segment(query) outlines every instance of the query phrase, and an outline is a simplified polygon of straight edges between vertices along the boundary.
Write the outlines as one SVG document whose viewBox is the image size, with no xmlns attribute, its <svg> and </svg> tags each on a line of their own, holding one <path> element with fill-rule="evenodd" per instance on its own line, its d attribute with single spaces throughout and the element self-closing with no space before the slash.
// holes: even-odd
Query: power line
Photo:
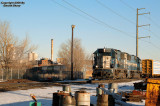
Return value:
<svg viewBox="0 0 160 106">
<path fill-rule="evenodd" d="M 80 16 L 86 19 L 95 23 L 99 24 L 101 24 L 91 19 L 80 14 L 65 6 L 59 3 L 54 0 L 50 0 L 53 2 L 66 9 L 71 12 Z"/>
<path fill-rule="evenodd" d="M 98 4 L 99 3 L 101 5 L 115 14 L 120 17 L 133 24 L 135 24 L 135 22 L 131 21 L 128 19 L 119 14 L 110 8 L 108 7 L 98 0 L 96 0 Z M 121 0 L 120 0 L 121 2 L 134 11 L 135 11 L 135 9 L 127 4 Z M 150 32 L 159 38 L 159 36 L 158 36 L 150 30 L 143 27 L 142 26 L 143 29 L 149 31 Z M 146 15 L 146 17 L 147 17 L 147 16 Z"/>
<path fill-rule="evenodd" d="M 78 8 L 68 2 L 64 0 L 63 1 L 72 7 L 80 11 L 90 17 L 101 23 L 102 23 L 108 27 L 115 30 L 125 34 L 128 36 L 133 37 L 131 38 L 136 38 L 127 34 L 127 33 L 120 30 L 111 26 L 96 18 L 92 16 Z M 153 43 L 149 43 L 151 44 L 155 47 L 158 48 L 158 47 L 153 44 Z M 159 48 L 159 49 L 160 49 L 160 48 Z"/>
<path fill-rule="evenodd" d="M 124 1 L 120 0 L 121 2 L 134 11 L 135 11 L 135 9 L 126 3 Z M 147 42 L 150 44 L 155 47 L 155 48 L 160 49 L 159 46 L 156 45 L 150 42 Z M 158 38 L 159 38 L 158 41 L 159 39 L 160 41 L 160 37 L 150 30 L 147 31 L 150 31 L 152 34 L 153 35 Z M 151 19 L 149 20 L 151 21 L 159 27 L 160 26 Z M 147 29 L 143 27 L 143 29 L 147 30 Z M 148 17 L 144 15 L 144 16 L 148 18 Z"/>
<path fill-rule="evenodd" d="M 121 2 L 129 8 L 134 11 L 135 11 L 137 10 L 126 3 L 122 0 L 120 0 Z"/>
<path fill-rule="evenodd" d="M 120 0 L 122 3 L 132 10 L 135 11 L 135 9 L 126 3 L 122 0 Z M 160 28 L 160 25 L 159 25 L 150 18 L 144 15 L 146 18 L 147 18 L 153 23 Z M 157 38 L 160 38 L 160 37 L 150 30 L 147 29 L 143 27 L 143 29 L 150 31 L 153 35 L 157 37 Z M 160 39 L 159 39 L 159 40 L 160 40 Z"/>
<path fill-rule="evenodd" d="M 136 23 L 121 15 L 116 12 L 110 8 L 108 7 L 98 0 L 96 0 L 97 2 L 98 3 L 104 7 L 112 12 L 118 16 L 131 23 L 132 24 L 136 24 Z M 124 3 L 133 10 L 135 11 L 135 9 L 131 7 L 121 0 L 120 1 Z M 142 29 L 146 30 L 151 31 L 145 28 Z"/>
<path fill-rule="evenodd" d="M 156 56 L 156 55 L 152 53 L 154 52 L 148 51 L 147 50 L 149 49 L 145 50 L 147 49 L 143 49 L 145 48 L 140 46 L 140 48 L 144 51 L 146 52 L 142 52 L 146 54 L 147 54 L 147 57 L 149 53 L 150 55 L 148 56 L 153 56 L 154 55 L 155 58 Z M 149 46 L 144 46 L 147 47 Z"/>
<path fill-rule="evenodd" d="M 128 34 L 128 33 L 118 29 L 110 25 L 109 25 L 102 21 L 87 13 L 83 11 L 75 6 L 64 0 L 61 1 L 63 1 L 67 4 L 74 8 L 75 9 L 81 12 L 91 18 L 106 26 L 107 27 L 111 28 L 112 29 L 120 32 L 124 34 L 133 38 L 135 38 L 135 37 Z"/>
<path fill-rule="evenodd" d="M 76 14 L 81 16 L 82 17 L 91 21 L 96 22 L 94 23 L 105 25 L 105 26 L 120 32 L 130 37 L 135 39 L 135 37 L 130 35 L 126 32 L 120 30 L 116 28 L 111 26 L 100 20 L 85 12 L 71 4 L 64 0 L 63 1 L 67 4 L 79 11 L 86 15 L 89 16 L 87 17 L 84 16 L 78 13 L 67 7 L 63 5 L 62 5 L 54 0 L 50 0 L 52 1 L 64 8 Z M 149 42 L 142 40 L 143 41 L 151 44 L 155 47 L 159 49 L 160 48 L 156 46 L 150 42 Z M 92 18 L 92 20 L 90 19 L 91 18 Z M 88 17 L 90 17 L 90 18 L 89 18 Z"/>
<path fill-rule="evenodd" d="M 84 12 L 86 14 L 87 14 L 87 16 L 91 17 L 89 18 L 84 16 L 80 14 L 65 6 L 59 3 L 54 0 L 50 0 L 62 7 L 70 11 L 75 14 L 79 15 L 84 18 L 98 24 L 104 25 L 104 26 L 109 25 L 97 19 L 90 15 Z M 128 33 L 126 32 L 124 32 L 118 29 L 111 26 L 110 28 L 118 31 L 122 33 L 125 33 L 126 35 L 131 37 L 134 38 L 133 36 L 128 35 Z M 64 2 L 66 2 L 65 0 Z M 106 26 L 108 27 L 110 26 Z M 78 9 L 78 8 L 77 7 L 77 9 Z M 91 18 L 93 19 L 90 19 Z"/>
<path fill-rule="evenodd" d="M 160 41 L 160 36 L 159 36 L 153 32 L 151 30 L 150 32 L 158 38 L 159 38 Z"/>
<path fill-rule="evenodd" d="M 123 16 L 118 13 L 107 6 L 103 4 L 103 3 L 98 0 L 95 1 L 102 6 L 110 11 L 116 15 L 120 17 L 129 22 L 133 24 L 134 24 L 136 23 Z"/>
<path fill-rule="evenodd" d="M 146 18 L 150 20 L 153 24 L 160 28 L 160 24 L 159 26 L 155 21 L 150 18 L 152 17 L 145 16 Z"/>
<path fill-rule="evenodd" d="M 100 4 L 102 6 L 109 10 L 118 16 L 133 24 L 135 24 L 135 22 L 131 21 L 128 19 L 119 14 L 110 8 L 108 7 L 98 0 L 95 1 Z M 159 36 L 158 36 L 149 29 L 149 30 L 143 27 L 142 26 L 143 29 L 149 31 L 153 34 L 159 38 L 160 38 Z M 128 5 L 124 2 L 121 0 L 120 1 L 122 2 L 127 6 L 133 10 L 134 12 L 135 10 L 135 9 Z M 145 17 L 147 17 L 146 15 Z M 142 41 L 143 41 L 143 40 L 142 39 Z M 149 42 L 148 41 L 148 43 L 149 43 Z"/>
<path fill-rule="evenodd" d="M 150 18 L 150 22 L 151 20 L 152 22 L 153 23 L 158 27 L 160 28 L 160 25 L 158 24 Z"/>
<path fill-rule="evenodd" d="M 160 47 L 151 42 L 144 40 L 142 40 L 142 41 L 150 44 L 154 47 L 158 49 L 160 49 Z"/>
</svg>

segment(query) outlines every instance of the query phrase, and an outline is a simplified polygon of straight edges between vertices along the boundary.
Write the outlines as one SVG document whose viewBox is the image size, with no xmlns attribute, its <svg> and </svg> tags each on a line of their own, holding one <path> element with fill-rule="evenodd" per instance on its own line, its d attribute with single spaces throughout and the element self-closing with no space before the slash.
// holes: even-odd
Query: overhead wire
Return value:
<svg viewBox="0 0 160 106">
<path fill-rule="evenodd" d="M 122 0 L 120 0 L 121 2 L 129 8 L 133 10 L 133 11 L 137 10 L 126 3 Z"/>
<path fill-rule="evenodd" d="M 96 0 L 97 3 L 109 10 L 118 16 L 133 24 L 137 24 L 135 22 L 131 21 L 128 19 L 119 14 L 107 6 L 103 4 L 103 3 L 98 0 Z M 122 2 L 130 8 L 135 11 L 135 9 L 128 5 L 126 3 L 121 0 L 120 1 Z M 152 43 L 144 40 L 141 41 L 143 41 L 153 45 L 154 46 L 159 49 L 160 49 L 160 48 L 156 46 Z M 149 28 L 149 30 L 143 27 L 142 28 L 151 32 Z M 150 27 L 150 26 L 149 25 L 149 27 Z"/>
<path fill-rule="evenodd" d="M 153 35 L 158 38 L 159 38 L 158 40 L 160 40 L 160 38 L 160 36 L 159 36 L 149 29 L 149 30 L 143 27 L 142 28 L 146 30 L 148 30 L 151 34 L 152 32 L 152 36 Z M 122 0 L 120 0 L 122 3 L 132 10 L 135 11 L 137 9 L 135 9 L 126 3 Z M 150 42 L 147 43 L 153 44 L 151 45 L 157 48 L 160 49 L 159 47 L 154 44 Z M 150 20 L 154 23 L 155 23 L 151 18 Z M 147 19 L 148 17 L 144 15 Z M 158 25 L 158 24 L 157 23 L 157 25 Z M 144 40 L 143 39 L 143 41 L 144 41 Z"/>
<path fill-rule="evenodd" d="M 122 18 L 130 23 L 135 24 L 136 24 L 136 23 L 121 15 L 112 9 L 110 8 L 109 7 L 98 0 L 95 1 L 102 6 L 110 11 L 116 15 Z"/>
<path fill-rule="evenodd" d="M 95 1 L 102 6 L 110 11 L 120 17 L 129 22 L 130 22 L 130 23 L 135 25 L 136 23 L 121 15 L 107 6 L 98 0 Z M 135 9 L 128 5 L 124 2 L 121 0 L 120 1 L 122 2 L 126 4 L 124 5 L 126 5 L 130 8 L 135 11 Z M 141 27 L 145 30 L 149 31 L 151 31 L 147 29 L 143 27 Z"/>
<path fill-rule="evenodd" d="M 97 22 L 92 19 L 89 18 L 78 13 L 67 7 L 59 3 L 54 0 L 50 0 L 53 2 L 66 9 L 71 12 L 80 16 L 86 19 L 95 23 L 99 24 L 101 24 Z"/>
<path fill-rule="evenodd" d="M 110 27 L 110 28 L 118 31 L 124 33 L 125 33 L 119 30 L 115 29 L 114 27 L 110 27 L 110 25 L 107 24 L 104 22 L 90 15 L 91 15 L 83 11 L 80 9 L 76 7 L 75 6 L 64 0 L 61 0 L 64 1 L 67 4 L 79 11 L 80 11 L 88 16 L 98 21 L 98 22 L 100 22 L 108 26 L 107 27 Z M 160 48 L 155 45 L 155 44 L 152 43 L 144 40 L 141 40 L 145 42 L 146 42 L 152 45 L 152 46 L 154 46 L 155 48 L 160 49 Z M 117 14 L 118 15 L 118 14 Z M 132 22 L 131 22 L 132 23 Z M 126 33 L 125 34 L 126 34 Z M 127 34 L 128 35 L 128 34 Z M 131 37 L 131 36 L 130 36 Z"/>
<path fill-rule="evenodd" d="M 64 0 L 61 0 L 72 7 L 77 10 L 81 12 L 86 15 L 87 15 L 88 17 L 87 17 L 84 16 L 80 14 L 65 6 L 59 3 L 54 0 L 50 0 L 52 1 L 64 8 L 65 8 L 74 13 L 83 17 L 84 18 L 85 18 L 91 21 L 91 19 L 89 19 L 91 18 L 93 19 L 92 20 L 92 21 L 98 24 L 102 24 L 105 25 L 105 26 L 117 31 L 118 31 L 132 38 L 136 38 L 132 36 L 128 34 L 128 33 L 118 29 L 114 27 L 109 25 L 102 21 L 89 14 L 84 11 L 83 11 L 75 6 Z M 152 43 L 144 40 L 143 41 L 151 44 L 155 47 L 159 49 L 160 49 L 159 47 Z M 133 24 L 135 22 L 129 22 Z M 90 18 L 89 18 L 88 18 L 89 16 L 90 17 Z"/>
<path fill-rule="evenodd" d="M 80 14 L 65 6 L 59 3 L 54 0 L 50 0 L 62 7 L 70 11 L 75 14 L 79 15 L 84 18 L 88 20 L 93 21 L 95 23 L 100 24 L 111 28 L 112 29 L 113 29 L 125 34 L 126 35 L 130 37 L 135 38 L 135 37 L 130 35 L 126 32 L 120 30 L 111 26 L 110 26 L 107 24 L 101 21 L 90 15 L 84 12 L 86 14 L 87 14 L 87 16 L 91 17 L 89 18 L 84 16 Z M 78 8 L 77 7 L 77 9 L 78 9 Z M 82 12 L 82 11 L 81 10 L 81 12 Z M 91 18 L 93 19 L 90 19 Z M 107 26 L 107 25 L 108 25 L 109 26 Z"/>
<path fill-rule="evenodd" d="M 138 47 L 142 49 L 142 51 L 146 51 L 142 53 L 144 53 L 148 56 L 152 56 L 156 57 L 156 55 L 151 52 L 153 51 L 148 51 L 148 49 L 146 50 L 147 49 L 143 49 L 145 48 L 140 46 Z M 144 47 L 148 47 L 150 46 L 146 46 Z M 146 59 L 146 56 L 145 57 Z M 143 57 L 143 59 L 144 59 L 144 58 Z"/>
<path fill-rule="evenodd" d="M 135 38 L 135 37 L 128 34 L 128 33 L 121 30 L 110 25 L 109 25 L 102 21 L 91 15 L 84 11 L 80 9 L 68 2 L 64 0 L 61 0 L 70 6 L 84 14 L 93 19 L 106 26 L 107 27 L 120 32 L 130 37 Z"/>
<path fill-rule="evenodd" d="M 144 16 L 144 17 L 151 21 L 151 22 L 159 28 L 160 28 L 160 25 L 155 22 L 152 18 L 145 15 Z"/>
<path fill-rule="evenodd" d="M 95 1 L 102 6 L 110 11 L 120 17 L 124 19 L 132 24 L 136 24 L 136 23 L 132 21 L 121 15 L 116 12 L 104 4 L 98 0 Z M 124 2 L 121 0 L 120 1 L 124 3 L 126 4 L 124 5 L 126 5 L 130 8 L 135 11 L 135 9 L 128 5 Z M 148 31 L 151 31 L 143 27 L 142 28 Z M 141 40 L 144 41 L 146 40 Z"/>
<path fill-rule="evenodd" d="M 122 3 L 132 10 L 135 11 L 137 9 L 135 9 L 126 3 L 122 0 L 120 0 Z M 160 28 L 160 25 L 159 25 L 150 18 L 145 15 L 143 16 L 147 18 L 151 20 L 150 21 Z M 157 38 L 160 38 L 160 37 L 150 30 L 146 29 L 147 28 L 141 27 L 144 29 L 150 31 L 153 35 L 157 37 Z M 159 39 L 159 40 L 160 40 L 160 39 Z"/>
</svg>

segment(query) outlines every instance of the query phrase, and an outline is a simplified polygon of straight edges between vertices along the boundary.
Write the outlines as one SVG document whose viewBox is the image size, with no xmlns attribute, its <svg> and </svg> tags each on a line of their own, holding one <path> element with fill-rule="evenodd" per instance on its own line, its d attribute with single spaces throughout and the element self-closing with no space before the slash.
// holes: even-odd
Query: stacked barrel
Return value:
<svg viewBox="0 0 160 106">
<path fill-rule="evenodd" d="M 71 91 L 71 87 L 68 85 L 64 85 L 63 87 L 63 91 L 58 91 L 54 93 L 53 94 L 53 99 L 52 106 L 82 106 L 82 105 L 86 106 L 90 106 L 90 93 L 87 93 L 87 92 L 83 90 L 77 91 L 75 92 L 75 96 L 72 96 Z"/>
</svg>

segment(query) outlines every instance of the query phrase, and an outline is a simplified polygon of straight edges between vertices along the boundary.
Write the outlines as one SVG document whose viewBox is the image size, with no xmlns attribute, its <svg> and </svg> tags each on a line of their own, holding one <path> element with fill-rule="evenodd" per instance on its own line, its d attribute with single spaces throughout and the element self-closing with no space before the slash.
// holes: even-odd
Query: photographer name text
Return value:
<svg viewBox="0 0 160 106">
<path fill-rule="evenodd" d="M 20 6 L 25 4 L 25 2 L 19 2 L 15 1 L 17 2 L 2 2 L 0 3 L 4 6 L 2 7 L 22 7 Z"/>
</svg>

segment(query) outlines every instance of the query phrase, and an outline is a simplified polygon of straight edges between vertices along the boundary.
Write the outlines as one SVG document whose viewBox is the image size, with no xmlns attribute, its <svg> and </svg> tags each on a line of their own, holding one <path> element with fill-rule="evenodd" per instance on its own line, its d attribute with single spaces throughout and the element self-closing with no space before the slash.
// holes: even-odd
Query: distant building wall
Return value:
<svg viewBox="0 0 160 106">
<path fill-rule="evenodd" d="M 38 62 L 38 66 L 47 66 L 53 64 L 52 61 L 47 59 L 48 58 L 44 58 L 42 59 Z"/>
<path fill-rule="evenodd" d="M 63 64 L 64 62 L 64 58 L 57 58 L 57 63 L 59 63 Z"/>
</svg>

